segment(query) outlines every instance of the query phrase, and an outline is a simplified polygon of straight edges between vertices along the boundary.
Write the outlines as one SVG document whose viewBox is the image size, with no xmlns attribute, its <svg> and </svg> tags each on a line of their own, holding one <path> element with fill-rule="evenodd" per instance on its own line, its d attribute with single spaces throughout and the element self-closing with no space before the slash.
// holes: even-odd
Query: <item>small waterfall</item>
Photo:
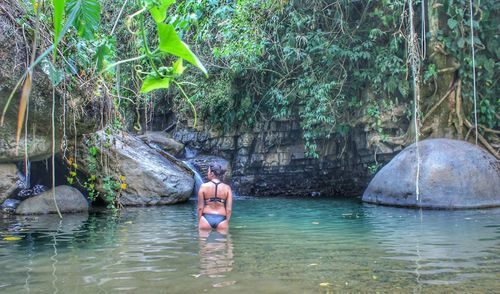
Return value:
<svg viewBox="0 0 500 294">
<path fill-rule="evenodd" d="M 18 179 L 16 184 L 19 189 L 29 189 L 31 186 L 31 161 L 27 160 L 29 161 L 23 162 L 18 164 L 18 168 L 19 170 L 17 173 Z"/>
<path fill-rule="evenodd" d="M 194 173 L 195 185 L 195 187 L 193 191 L 193 197 L 196 198 L 198 194 L 198 191 L 200 187 L 203 183 L 203 179 L 199 172 L 198 171 L 195 166 L 188 161 L 187 160 L 182 162 Z"/>
</svg>

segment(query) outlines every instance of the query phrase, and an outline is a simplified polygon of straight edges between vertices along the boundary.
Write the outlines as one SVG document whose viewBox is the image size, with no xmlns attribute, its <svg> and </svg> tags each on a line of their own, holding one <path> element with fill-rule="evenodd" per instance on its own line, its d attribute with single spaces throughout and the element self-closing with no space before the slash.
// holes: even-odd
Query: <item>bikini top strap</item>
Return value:
<svg viewBox="0 0 500 294">
<path fill-rule="evenodd" d="M 217 198 L 220 198 L 218 197 L 217 197 L 217 193 L 218 185 L 222 183 L 223 182 L 214 182 L 212 179 L 211 181 L 215 186 L 215 193 L 214 197 Z"/>
<path fill-rule="evenodd" d="M 215 194 L 214 196 L 204 200 L 206 205 L 209 201 L 216 202 L 220 202 L 224 204 L 224 205 L 226 204 L 226 200 L 217 196 L 218 185 L 222 183 L 223 182 L 219 182 L 209 181 L 212 182 L 215 186 Z"/>
</svg>

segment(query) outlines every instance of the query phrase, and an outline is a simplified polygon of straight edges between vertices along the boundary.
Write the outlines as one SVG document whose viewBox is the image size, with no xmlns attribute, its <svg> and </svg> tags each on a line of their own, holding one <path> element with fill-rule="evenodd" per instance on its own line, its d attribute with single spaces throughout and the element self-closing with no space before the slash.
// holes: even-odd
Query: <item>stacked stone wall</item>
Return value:
<svg viewBox="0 0 500 294">
<path fill-rule="evenodd" d="M 311 158 L 306 156 L 305 145 L 301 128 L 297 121 L 272 121 L 258 124 L 252 129 L 241 129 L 236 131 L 226 132 L 214 130 L 206 125 L 201 124 L 196 129 L 190 128 L 180 128 L 174 132 L 174 138 L 189 147 L 197 149 L 199 153 L 219 156 L 227 159 L 230 163 L 232 172 L 230 182 L 239 194 L 245 195 L 274 196 L 284 195 L 289 196 L 358 196 L 362 194 L 372 176 L 369 171 L 369 167 L 377 163 L 382 164 L 391 159 L 400 148 L 376 152 L 367 142 L 367 134 L 361 129 L 353 129 L 346 137 L 334 136 L 319 143 L 318 158 Z"/>
</svg>

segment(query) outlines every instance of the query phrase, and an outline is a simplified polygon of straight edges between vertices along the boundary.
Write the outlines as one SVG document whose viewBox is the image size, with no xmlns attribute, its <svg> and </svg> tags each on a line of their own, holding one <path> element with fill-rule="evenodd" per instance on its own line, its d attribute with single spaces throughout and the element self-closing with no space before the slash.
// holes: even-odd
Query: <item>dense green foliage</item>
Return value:
<svg viewBox="0 0 500 294">
<path fill-rule="evenodd" d="M 176 10 L 177 14 L 195 15 L 188 24 L 181 26 L 197 45 L 210 69 L 211 77 L 207 81 L 196 76 L 190 77 L 198 86 L 191 93 L 196 104 L 205 119 L 226 129 L 244 125 L 251 126 L 258 120 L 298 118 L 301 122 L 310 155 L 315 155 L 317 142 L 333 133 L 347 134 L 349 128 L 356 125 L 360 117 L 366 116 L 370 118 L 372 128 L 383 136 L 394 135 L 382 130 L 380 117 L 381 113 L 399 104 L 406 104 L 408 120 L 411 116 L 412 102 L 410 66 L 407 57 L 408 18 L 406 1 L 306 1 L 241 1 L 235 2 L 213 1 L 184 1 Z M 498 4 L 493 1 L 482 1 L 474 21 L 475 30 L 477 81 L 481 108 L 480 121 L 491 128 L 497 127 L 499 121 L 495 114 L 499 101 L 496 94 L 499 90 L 494 73 L 499 67 L 498 36 Z M 440 30 L 438 39 L 444 43 L 446 53 L 460 61 L 459 74 L 463 81 L 465 97 L 472 102 L 472 77 L 468 1 L 445 1 L 444 8 L 448 17 L 448 29 Z M 435 66 L 426 58 L 422 64 L 424 84 L 431 84 L 440 77 Z M 417 2 L 415 23 L 418 31 L 422 29 L 420 3 Z M 469 106 L 467 116 L 472 117 L 473 113 Z M 427 33 L 425 39 L 432 37 Z"/>
<path fill-rule="evenodd" d="M 474 35 L 474 47 L 476 51 L 475 61 L 476 69 L 477 88 L 479 92 L 479 101 L 478 118 L 479 122 L 491 128 L 500 128 L 500 119 L 495 114 L 500 106 L 500 88 L 498 72 L 500 71 L 500 38 L 498 33 L 500 29 L 500 2 L 496 1 L 474 1 L 477 8 L 475 14 L 473 23 Z M 469 1 L 462 0 L 458 1 L 447 0 L 445 4 L 446 13 L 448 16 L 447 24 L 450 30 L 445 35 L 441 33 L 438 37 L 444 44 L 446 50 L 460 62 L 459 74 L 464 81 L 464 94 L 470 102 L 473 98 L 472 67 L 471 48 L 469 6 Z"/>
<path fill-rule="evenodd" d="M 309 155 L 316 156 L 317 144 L 334 133 L 344 135 L 362 119 L 384 139 L 401 134 L 410 122 L 412 105 L 411 76 L 407 44 L 409 24 L 408 9 L 406 1 L 293 1 L 203 1 L 195 0 L 175 1 L 136 0 L 126 4 L 122 1 L 71 0 L 66 2 L 66 15 L 79 6 L 74 23 L 76 36 L 65 51 L 70 71 L 78 76 L 102 73 L 102 91 L 113 98 L 116 111 L 110 121 L 121 127 L 133 126 L 139 132 L 153 111 L 166 111 L 158 108 L 173 96 L 176 115 L 196 118 L 197 108 L 204 120 L 226 130 L 241 127 L 252 127 L 257 121 L 298 119 L 303 129 Z M 498 16 L 499 4 L 494 1 L 484 1 L 476 5 L 474 20 L 477 79 L 479 103 L 479 122 L 490 129 L 498 128 L 499 120 L 496 111 L 500 102 L 496 95 L 499 91 L 495 73 L 499 66 Z M 436 36 L 443 45 L 443 50 L 459 62 L 458 73 L 463 83 L 462 93 L 468 102 L 472 101 L 472 70 L 470 46 L 469 0 L 442 2 L 446 25 L 433 37 L 429 31 L 423 37 L 422 3 L 416 1 L 414 9 L 418 12 L 414 20 L 423 52 L 427 51 L 425 42 Z M 401 129 L 383 129 L 381 115 L 399 105 L 406 107 L 406 119 L 397 121 Z M 183 59 L 198 67 L 206 74 L 205 67 L 177 35 L 175 31 L 196 49 L 210 72 L 210 78 L 191 70 L 181 83 L 173 79 L 184 72 Z M 422 87 L 432 88 L 441 73 L 427 56 L 422 56 Z M 148 93 L 156 89 L 168 88 L 172 82 L 178 88 L 165 96 Z M 466 106 L 466 114 L 472 122 L 473 110 L 469 102 Z M 99 18 L 100 4 L 105 13 Z M 180 57 L 172 60 L 167 53 Z"/>
</svg>

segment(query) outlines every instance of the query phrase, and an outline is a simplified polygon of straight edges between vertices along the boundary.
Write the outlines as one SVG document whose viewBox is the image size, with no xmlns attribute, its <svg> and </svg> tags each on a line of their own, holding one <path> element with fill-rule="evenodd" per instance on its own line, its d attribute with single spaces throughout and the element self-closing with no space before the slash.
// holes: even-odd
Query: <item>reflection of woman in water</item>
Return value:
<svg viewBox="0 0 500 294">
<path fill-rule="evenodd" d="M 199 253 L 200 259 L 200 275 L 204 275 L 213 278 L 217 278 L 224 277 L 224 274 L 232 271 L 233 261 L 233 247 L 230 235 L 229 234 L 225 235 L 218 232 L 207 233 L 209 236 L 200 236 L 199 243 L 200 249 Z"/>
<path fill-rule="evenodd" d="M 222 183 L 221 180 L 225 172 L 220 164 L 212 163 L 209 167 L 207 175 L 209 182 L 202 184 L 198 193 L 198 208 L 199 230 L 202 231 L 207 231 L 214 229 L 222 233 L 227 233 L 232 209 L 232 191 L 229 185 Z"/>
</svg>

